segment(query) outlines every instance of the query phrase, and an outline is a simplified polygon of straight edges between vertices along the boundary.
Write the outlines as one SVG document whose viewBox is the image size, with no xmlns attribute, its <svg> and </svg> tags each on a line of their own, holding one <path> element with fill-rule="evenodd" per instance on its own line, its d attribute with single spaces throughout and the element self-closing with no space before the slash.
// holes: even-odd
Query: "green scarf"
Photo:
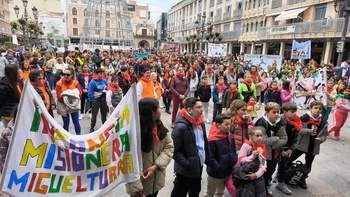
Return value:
<svg viewBox="0 0 350 197">
<path fill-rule="evenodd" d="M 349 98 L 350 97 L 343 94 L 339 94 L 335 97 L 335 101 L 340 98 L 349 99 Z"/>
</svg>

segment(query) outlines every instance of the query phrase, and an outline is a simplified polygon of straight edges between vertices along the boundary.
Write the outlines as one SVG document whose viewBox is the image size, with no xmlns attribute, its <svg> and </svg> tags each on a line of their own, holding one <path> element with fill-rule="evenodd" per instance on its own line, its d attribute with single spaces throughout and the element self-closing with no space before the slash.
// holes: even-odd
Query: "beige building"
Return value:
<svg viewBox="0 0 350 197">
<path fill-rule="evenodd" d="M 223 0 L 184 0 L 173 6 L 168 12 L 168 37 L 172 37 L 177 45 L 181 50 L 191 51 L 193 43 L 196 49 L 200 49 L 200 43 L 205 46 L 201 49 L 207 50 L 207 42 L 205 38 L 208 31 L 211 27 L 212 32 L 220 32 L 223 37 L 222 43 L 228 43 L 228 50 L 229 54 L 243 52 L 253 54 L 280 54 L 286 58 L 290 58 L 293 38 L 300 42 L 308 40 L 312 41 L 312 53 L 311 57 L 319 61 L 329 62 L 336 59 L 335 44 L 340 39 L 342 29 L 344 22 L 344 18 L 339 18 L 343 13 L 334 12 L 334 0 Z M 186 40 L 186 37 L 196 34 L 198 39 L 191 42 Z M 344 60 L 350 56 L 350 51 L 345 51 Z M 204 39 L 202 41 L 202 31 Z M 349 48 L 347 43 L 345 48 Z"/>
<path fill-rule="evenodd" d="M 128 8 L 129 12 L 131 15 L 131 21 L 134 34 L 135 44 L 136 47 L 143 47 L 150 48 L 154 47 L 154 41 L 155 37 L 154 32 L 154 25 L 150 18 L 149 6 L 147 5 L 139 5 L 134 1 L 129 1 L 128 4 Z"/>
<path fill-rule="evenodd" d="M 1 0 L 0 9 L 0 39 L 3 40 L 8 40 L 7 38 L 11 35 L 10 18 L 10 13 L 11 13 L 9 4 L 9 0 Z"/>
<path fill-rule="evenodd" d="M 68 0 L 67 5 L 67 29 L 68 37 L 70 38 L 70 42 L 74 44 L 78 44 L 80 41 L 80 35 L 82 34 L 84 22 L 84 16 L 86 15 L 87 11 L 87 6 L 88 0 Z"/>
</svg>

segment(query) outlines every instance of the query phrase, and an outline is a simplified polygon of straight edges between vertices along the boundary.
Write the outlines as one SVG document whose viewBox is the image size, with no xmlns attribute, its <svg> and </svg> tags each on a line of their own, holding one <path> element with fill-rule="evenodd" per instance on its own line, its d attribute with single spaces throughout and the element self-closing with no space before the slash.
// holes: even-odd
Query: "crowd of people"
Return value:
<svg viewBox="0 0 350 197">
<path fill-rule="evenodd" d="M 264 70 L 259 64 L 253 65 L 251 61 L 244 60 L 244 54 L 231 55 L 224 57 L 210 58 L 203 54 L 183 54 L 176 52 L 161 52 L 156 50 L 146 57 L 137 57 L 132 50 L 119 51 L 81 50 L 77 48 L 73 51 L 56 52 L 43 51 L 36 53 L 28 53 L 20 50 L 16 44 L 12 49 L 8 49 L 0 58 L 0 116 L 5 129 L 0 140 L 0 163 L 2 167 L 15 120 L 15 115 L 25 81 L 31 83 L 43 100 L 49 113 L 54 116 L 53 109 L 62 117 L 64 129 L 68 130 L 71 118 L 77 135 L 82 133 L 79 121 L 88 115 L 91 119 L 90 132 L 94 132 L 98 114 L 100 111 L 102 124 L 106 121 L 109 112 L 115 108 L 134 83 L 136 84 L 141 126 L 141 142 L 144 170 L 140 181 L 126 184 L 127 192 L 132 196 L 156 196 L 165 183 L 165 170 L 171 159 L 174 159 L 175 180 L 171 196 L 198 196 L 201 190 L 201 177 L 204 165 L 208 174 L 206 196 L 222 196 L 226 187 L 232 196 L 272 196 L 271 183 L 277 183 L 276 188 L 289 195 L 293 194 L 285 183 L 286 172 L 296 159 L 305 153 L 307 174 L 311 172 L 313 160 L 320 150 L 320 145 L 328 138 L 336 140 L 345 140 L 340 135 L 340 130 L 345 123 L 349 112 L 350 92 L 348 81 L 350 76 L 349 61 L 343 63 L 341 70 L 334 76 L 333 65 L 312 60 L 307 64 L 297 61 L 285 60 L 279 70 L 275 61 Z M 310 77 L 321 68 L 326 68 L 328 80 L 326 89 L 327 105 L 319 101 L 313 101 L 310 106 L 298 106 L 291 102 L 294 95 L 291 86 L 297 71 L 305 78 Z M 238 170 L 250 165 L 251 171 L 245 173 L 245 181 L 232 180 L 232 169 Z M 166 128 L 161 120 L 161 109 L 171 115 L 172 133 Z M 337 119 L 332 126 L 328 128 L 328 118 L 333 108 Z M 305 108 L 309 110 L 300 117 L 296 115 L 297 110 Z M 264 117 L 257 118 L 257 112 L 264 107 Z M 303 189 L 307 189 L 305 178 L 300 185 Z M 272 177 L 278 164 L 278 172 L 276 177 Z M 209 114 L 209 106 L 213 106 L 213 114 Z M 208 134 L 205 123 L 211 125 Z M 329 136 L 333 131 L 335 136 Z"/>
</svg>

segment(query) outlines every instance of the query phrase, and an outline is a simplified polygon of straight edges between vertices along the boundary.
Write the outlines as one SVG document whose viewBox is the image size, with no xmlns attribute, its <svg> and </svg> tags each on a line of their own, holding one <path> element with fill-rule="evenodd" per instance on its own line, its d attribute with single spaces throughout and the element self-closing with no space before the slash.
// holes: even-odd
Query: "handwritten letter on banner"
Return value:
<svg viewBox="0 0 350 197">
<path fill-rule="evenodd" d="M 2 191 L 12 196 L 101 196 L 121 183 L 135 181 L 140 178 L 141 160 L 141 152 L 139 134 L 139 121 L 135 85 L 126 95 L 105 123 L 96 131 L 90 134 L 82 135 L 74 135 L 66 131 L 49 115 L 40 97 L 28 82 L 24 89 L 19 108 L 15 129 L 10 146 L 0 186 Z"/>
<path fill-rule="evenodd" d="M 208 56 L 211 57 L 217 57 L 226 56 L 227 54 L 227 43 L 223 44 L 218 44 L 208 43 Z"/>
</svg>

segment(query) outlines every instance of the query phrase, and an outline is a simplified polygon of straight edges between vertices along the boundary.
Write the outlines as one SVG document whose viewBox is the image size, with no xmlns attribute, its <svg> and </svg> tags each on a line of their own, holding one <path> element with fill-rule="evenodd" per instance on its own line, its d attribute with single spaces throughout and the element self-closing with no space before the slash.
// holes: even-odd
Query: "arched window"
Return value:
<svg viewBox="0 0 350 197">
<path fill-rule="evenodd" d="M 99 11 L 97 10 L 96 9 L 95 14 L 96 17 L 99 16 Z"/>
<path fill-rule="evenodd" d="M 87 9 L 85 7 L 84 12 L 84 16 L 87 16 Z"/>
<path fill-rule="evenodd" d="M 76 8 L 72 8 L 72 15 L 77 15 L 77 9 Z"/>
<path fill-rule="evenodd" d="M 110 12 L 108 11 L 106 11 L 106 18 L 110 18 Z"/>
</svg>

